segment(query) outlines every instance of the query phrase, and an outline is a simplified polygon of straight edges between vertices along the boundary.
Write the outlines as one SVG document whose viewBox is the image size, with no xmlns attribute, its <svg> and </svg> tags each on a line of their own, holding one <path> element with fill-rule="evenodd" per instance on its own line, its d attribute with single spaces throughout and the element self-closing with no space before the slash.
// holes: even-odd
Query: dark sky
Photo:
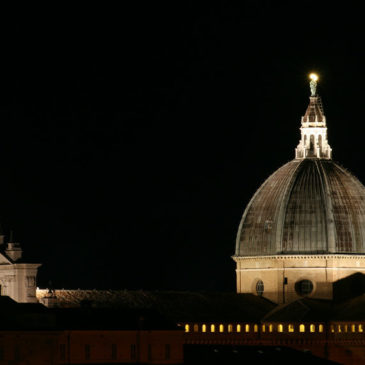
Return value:
<svg viewBox="0 0 365 365">
<path fill-rule="evenodd" d="M 235 277 L 233 256 L 237 228 L 245 206 L 260 184 L 276 169 L 294 157 L 294 150 L 299 140 L 300 119 L 307 107 L 309 92 L 307 74 L 316 70 L 321 76 L 319 88 L 324 104 L 334 158 L 365 182 L 364 151 L 365 50 L 363 21 L 360 9 L 344 6 L 318 7 L 318 1 L 308 1 L 302 6 L 295 2 L 244 1 L 237 6 L 217 5 L 198 6 L 175 2 L 114 8 L 45 8 L 5 15 L 1 27 L 0 137 L 1 184 L 0 207 L 1 220 L 5 234 L 14 229 L 16 240 L 21 242 L 27 259 L 43 263 L 38 280 L 39 286 L 46 287 L 50 279 L 56 288 L 102 288 L 204 290 L 235 290 Z"/>
</svg>

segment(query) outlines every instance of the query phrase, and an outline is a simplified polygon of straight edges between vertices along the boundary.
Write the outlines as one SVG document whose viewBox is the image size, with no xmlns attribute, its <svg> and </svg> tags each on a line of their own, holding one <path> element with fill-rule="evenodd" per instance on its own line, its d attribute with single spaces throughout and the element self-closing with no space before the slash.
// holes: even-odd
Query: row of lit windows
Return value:
<svg viewBox="0 0 365 365">
<path fill-rule="evenodd" d="M 186 324 L 185 327 L 185 332 L 210 332 L 215 333 L 213 332 L 218 332 L 222 333 L 226 331 L 230 333 L 233 332 L 250 332 L 250 330 L 251 326 L 254 332 L 258 332 L 258 325 L 256 324 L 252 325 L 248 324 L 243 325 L 239 324 L 235 325 L 230 324 L 226 325 L 220 324 L 219 325 L 213 324 L 208 325 L 204 324 L 203 323 L 200 327 L 198 324 L 194 324 L 192 327 L 188 324 Z"/>
<path fill-rule="evenodd" d="M 363 324 L 338 324 L 336 325 L 331 325 L 331 331 L 332 333 L 336 332 L 339 333 L 346 332 L 344 333 L 350 332 L 354 333 L 357 332 L 362 333 L 364 332 L 364 328 Z"/>
<path fill-rule="evenodd" d="M 247 333 L 252 332 L 257 333 L 259 329 L 259 324 L 243 324 L 245 325 L 237 324 L 236 325 L 230 324 L 226 325 L 222 324 L 201 324 L 203 325 L 195 324 L 191 325 L 189 324 L 185 324 L 185 332 L 209 332 L 213 333 L 217 332 L 222 333 L 226 332 L 230 333 L 234 332 L 239 333 L 243 332 Z M 261 333 L 270 332 L 287 332 L 291 333 L 296 332 L 295 324 L 261 324 Z M 353 333 L 357 332 L 361 333 L 364 331 L 363 324 L 339 324 L 337 325 L 331 325 L 331 332 L 353 332 Z M 324 330 L 324 324 L 308 324 L 310 325 L 301 324 L 297 325 L 297 332 L 304 333 L 307 331 L 313 333 L 317 332 L 322 333 Z"/>
</svg>

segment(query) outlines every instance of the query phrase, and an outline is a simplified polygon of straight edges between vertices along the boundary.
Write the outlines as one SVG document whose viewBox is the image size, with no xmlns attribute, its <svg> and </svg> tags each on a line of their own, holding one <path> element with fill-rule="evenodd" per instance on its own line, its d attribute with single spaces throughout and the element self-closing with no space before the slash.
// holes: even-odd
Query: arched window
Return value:
<svg viewBox="0 0 365 365">
<path fill-rule="evenodd" d="M 289 324 L 288 327 L 288 332 L 294 332 L 294 325 L 293 324 Z"/>
<path fill-rule="evenodd" d="M 257 333 L 258 331 L 258 326 L 256 323 L 254 326 L 254 332 Z"/>
<path fill-rule="evenodd" d="M 190 331 L 190 327 L 189 324 L 185 324 L 185 332 L 189 332 Z"/>
<path fill-rule="evenodd" d="M 304 324 L 300 324 L 299 327 L 299 332 L 303 332 L 301 333 L 305 332 L 305 325 Z"/>
<path fill-rule="evenodd" d="M 215 332 L 215 325 L 213 324 L 211 324 L 210 329 L 211 332 Z"/>
<path fill-rule="evenodd" d="M 241 325 L 239 324 L 237 324 L 236 329 L 237 334 L 238 333 L 241 332 Z"/>
<path fill-rule="evenodd" d="M 310 326 L 310 332 L 315 332 L 315 326 L 316 325 L 312 324 Z"/>
<path fill-rule="evenodd" d="M 273 325 L 271 324 L 269 324 L 269 332 L 272 332 L 273 330 Z"/>
<path fill-rule="evenodd" d="M 205 333 L 207 329 L 206 326 L 206 324 L 203 324 L 202 327 L 202 332 L 204 332 Z"/>
<path fill-rule="evenodd" d="M 245 331 L 246 333 L 250 332 L 250 325 L 249 324 L 245 324 Z"/>
<path fill-rule="evenodd" d="M 198 324 L 194 324 L 193 328 L 194 332 L 198 332 L 199 330 L 199 328 Z"/>
<path fill-rule="evenodd" d="M 232 332 L 233 331 L 233 327 L 232 324 L 228 324 L 228 332 Z"/>
<path fill-rule="evenodd" d="M 278 324 L 277 329 L 278 332 L 283 332 L 283 325 L 282 324 Z"/>
<path fill-rule="evenodd" d="M 356 332 L 356 328 L 355 324 L 352 324 L 351 327 L 351 332 Z"/>
<path fill-rule="evenodd" d="M 262 296 L 264 291 L 264 284 L 262 280 L 258 280 L 256 284 L 256 292 L 258 296 Z"/>
<path fill-rule="evenodd" d="M 337 332 L 340 333 L 342 332 L 342 328 L 340 324 L 338 325 L 337 326 Z"/>
<path fill-rule="evenodd" d="M 314 150 L 314 135 L 311 135 L 310 138 L 310 143 L 309 150 L 310 154 L 312 154 L 313 156 Z"/>
<path fill-rule="evenodd" d="M 221 324 L 219 326 L 219 332 L 222 332 L 220 333 L 224 332 L 224 326 L 225 325 Z"/>
<path fill-rule="evenodd" d="M 319 324 L 318 330 L 321 334 L 323 331 L 323 324 Z"/>
<path fill-rule="evenodd" d="M 363 326 L 364 325 L 360 324 L 358 326 L 358 332 L 363 332 Z"/>
<path fill-rule="evenodd" d="M 262 328 L 262 332 L 265 333 L 266 331 L 266 327 L 263 323 Z"/>
</svg>

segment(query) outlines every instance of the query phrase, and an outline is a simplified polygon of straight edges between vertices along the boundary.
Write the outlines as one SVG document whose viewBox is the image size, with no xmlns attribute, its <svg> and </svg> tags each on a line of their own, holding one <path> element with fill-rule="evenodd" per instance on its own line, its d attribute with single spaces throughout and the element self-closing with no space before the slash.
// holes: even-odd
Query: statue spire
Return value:
<svg viewBox="0 0 365 365">
<path fill-rule="evenodd" d="M 301 121 L 301 139 L 295 151 L 295 159 L 313 158 L 332 159 L 332 150 L 328 142 L 326 119 L 323 110 L 321 99 L 316 92 L 318 76 L 317 74 L 312 73 L 309 75 L 310 81 L 310 88 L 311 92 L 310 101 L 306 112 Z"/>
<path fill-rule="evenodd" d="M 316 94 L 317 83 L 318 79 L 318 75 L 314 73 L 311 73 L 309 76 L 310 80 L 311 78 L 310 84 L 311 96 L 315 96 Z"/>
</svg>

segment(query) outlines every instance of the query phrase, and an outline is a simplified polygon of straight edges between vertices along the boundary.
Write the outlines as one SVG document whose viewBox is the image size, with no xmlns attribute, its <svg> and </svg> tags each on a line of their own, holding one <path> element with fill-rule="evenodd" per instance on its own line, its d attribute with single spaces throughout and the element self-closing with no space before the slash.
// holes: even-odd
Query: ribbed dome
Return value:
<svg viewBox="0 0 365 365">
<path fill-rule="evenodd" d="M 245 211 L 238 232 L 236 246 L 236 256 L 291 254 L 348 253 L 365 254 L 365 187 L 350 173 L 329 159 L 305 158 L 291 161 L 280 168 L 265 181 L 252 198 Z"/>
</svg>

